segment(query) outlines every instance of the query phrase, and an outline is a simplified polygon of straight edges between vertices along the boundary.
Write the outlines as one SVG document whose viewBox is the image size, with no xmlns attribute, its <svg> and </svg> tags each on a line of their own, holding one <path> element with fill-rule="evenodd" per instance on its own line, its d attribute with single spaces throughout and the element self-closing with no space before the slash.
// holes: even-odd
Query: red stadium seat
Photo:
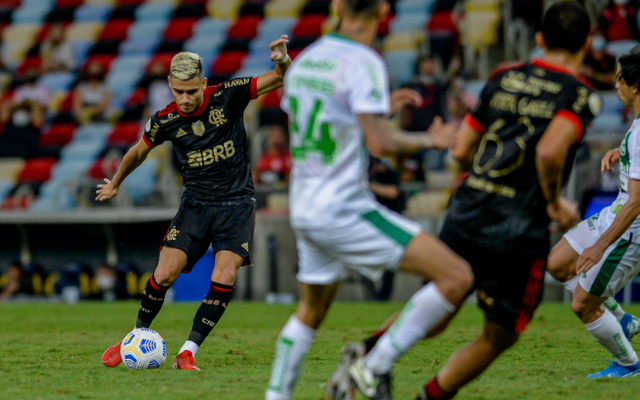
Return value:
<svg viewBox="0 0 640 400">
<path fill-rule="evenodd" d="M 74 90 L 70 90 L 67 94 L 67 95 L 63 101 L 60 108 L 60 112 L 70 112 L 72 108 L 73 102 L 73 100 Z"/>
<path fill-rule="evenodd" d="M 117 6 L 126 6 L 133 5 L 131 6 L 139 5 L 145 2 L 147 0 L 120 0 L 117 2 Z"/>
<path fill-rule="evenodd" d="M 237 71 L 241 68 L 243 61 L 247 53 L 242 51 L 227 51 L 219 54 L 218 58 L 215 61 L 212 66 L 212 72 L 218 74 L 231 74 Z"/>
<path fill-rule="evenodd" d="M 129 27 L 133 21 L 126 19 L 115 19 L 107 22 L 104 28 L 101 33 L 100 40 L 117 40 L 121 41 L 126 39 L 127 33 Z"/>
<path fill-rule="evenodd" d="M 77 7 L 81 5 L 85 1 L 83 0 L 57 0 L 56 3 L 56 8 L 73 7 Z"/>
<path fill-rule="evenodd" d="M 292 36 L 296 38 L 301 37 L 316 37 L 321 36 L 322 32 L 322 24 L 327 17 L 324 15 L 306 15 L 299 19 L 298 23 L 294 27 L 292 30 Z"/>
<path fill-rule="evenodd" d="M 446 31 L 454 33 L 457 33 L 457 29 L 453 21 L 452 17 L 452 13 L 449 11 L 436 11 L 432 16 L 428 24 L 428 30 L 432 32 L 437 31 Z"/>
<path fill-rule="evenodd" d="M 207 0 L 184 0 L 180 3 L 183 5 L 188 4 L 205 4 L 209 1 Z"/>
<path fill-rule="evenodd" d="M 68 144 L 72 140 L 74 132 L 76 128 L 76 124 L 54 124 L 42 135 L 40 137 L 40 144 L 43 146 L 62 146 Z"/>
<path fill-rule="evenodd" d="M 143 87 L 141 87 L 134 89 L 134 90 L 127 101 L 127 106 L 134 107 L 136 107 L 145 104 L 145 102 L 147 95 L 147 89 Z"/>
<path fill-rule="evenodd" d="M 304 49 L 289 49 L 287 52 L 290 57 L 292 60 L 296 58 L 302 51 Z"/>
<path fill-rule="evenodd" d="M 150 66 L 156 63 L 158 63 L 163 64 L 167 71 L 171 70 L 170 69 L 170 66 L 172 58 L 176 55 L 173 53 L 155 53 L 149 61 L 145 69 L 145 73 L 148 73 L 149 71 Z"/>
<path fill-rule="evenodd" d="M 192 33 L 193 27 L 198 20 L 198 18 L 180 18 L 174 20 L 170 22 L 165 31 L 164 36 L 164 40 L 186 40 L 191 37 Z"/>
<path fill-rule="evenodd" d="M 121 160 L 117 158 L 105 161 L 102 157 L 101 159 L 96 160 L 88 172 L 89 177 L 97 180 L 101 180 L 107 177 L 107 176 L 112 177 L 117 170 Z"/>
<path fill-rule="evenodd" d="M 91 63 L 96 62 L 102 66 L 105 73 L 108 73 L 110 65 L 117 56 L 113 54 L 96 54 L 88 57 L 85 62 L 85 65 L 89 65 Z"/>
<path fill-rule="evenodd" d="M 25 59 L 22 64 L 18 67 L 17 72 L 18 75 L 23 75 L 30 69 L 35 68 L 39 70 L 42 64 L 42 59 L 38 56 L 30 56 Z"/>
<path fill-rule="evenodd" d="M 20 182 L 26 181 L 39 182 L 44 182 L 48 180 L 51 174 L 51 170 L 56 163 L 56 158 L 34 158 L 27 160 L 24 168 L 20 174 L 19 178 Z"/>
<path fill-rule="evenodd" d="M 136 122 L 125 122 L 117 125 L 111 133 L 108 138 L 108 145 L 125 145 L 132 144 L 138 141 L 140 130 L 140 125 Z"/>
<path fill-rule="evenodd" d="M 250 39 L 255 37 L 257 33 L 258 26 L 262 19 L 260 16 L 251 15 L 253 16 L 246 16 L 241 18 L 233 25 L 229 29 L 226 36 L 230 39 Z"/>
<path fill-rule="evenodd" d="M 36 39 L 37 42 L 42 42 L 46 39 L 52 24 L 51 22 L 46 22 L 48 23 L 45 23 L 40 31 L 37 36 Z M 70 24 L 70 22 L 66 21 L 60 21 L 55 23 L 60 24 L 66 29 Z"/>
<path fill-rule="evenodd" d="M 264 98 L 262 102 L 262 108 L 278 108 L 280 107 L 281 95 L 281 91 L 279 90 L 273 90 L 264 95 Z"/>
</svg>

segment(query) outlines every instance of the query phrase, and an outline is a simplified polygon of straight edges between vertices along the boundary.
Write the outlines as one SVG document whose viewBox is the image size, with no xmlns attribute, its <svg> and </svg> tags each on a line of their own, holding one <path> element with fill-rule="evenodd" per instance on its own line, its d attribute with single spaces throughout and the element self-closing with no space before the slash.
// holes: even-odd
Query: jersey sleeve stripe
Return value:
<svg viewBox="0 0 640 400">
<path fill-rule="evenodd" d="M 483 134 L 485 132 L 485 128 L 483 124 L 481 124 L 478 120 L 474 118 L 472 114 L 467 114 L 463 122 L 470 126 L 473 129 L 479 134 Z"/>
<path fill-rule="evenodd" d="M 572 124 L 574 125 L 576 132 L 576 137 L 575 142 L 579 142 L 582 138 L 583 132 L 583 124 L 579 117 L 573 111 L 565 110 L 561 110 L 556 113 L 556 117 L 564 118 L 568 120 Z"/>
<path fill-rule="evenodd" d="M 257 82 L 258 78 L 254 77 L 252 79 L 251 77 L 250 88 L 250 99 L 256 99 L 258 98 L 257 87 Z"/>
<path fill-rule="evenodd" d="M 150 147 L 154 147 L 154 145 L 149 141 L 145 135 L 142 136 L 145 143 Z"/>
</svg>

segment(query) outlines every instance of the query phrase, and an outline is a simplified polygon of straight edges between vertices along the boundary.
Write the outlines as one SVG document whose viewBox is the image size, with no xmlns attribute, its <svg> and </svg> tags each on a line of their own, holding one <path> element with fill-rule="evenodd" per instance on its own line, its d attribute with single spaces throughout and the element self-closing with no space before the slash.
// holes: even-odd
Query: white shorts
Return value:
<svg viewBox="0 0 640 400">
<path fill-rule="evenodd" d="M 640 271 L 640 245 L 636 244 L 631 232 L 627 231 L 617 240 L 607 248 L 602 259 L 588 271 L 580 276 L 579 281 L 580 286 L 594 296 L 603 297 L 613 296 L 635 278 Z M 599 213 L 588 219 L 584 220 L 563 236 L 576 252 L 581 255 L 584 250 L 594 245 L 599 238 L 608 228 L 612 219 L 611 207 L 607 207 Z"/>
<path fill-rule="evenodd" d="M 299 271 L 297 277 L 301 283 L 309 284 L 328 285 L 338 281 L 346 276 L 347 268 L 353 269 L 374 280 L 378 280 L 385 270 L 397 269 L 404 255 L 405 247 L 422 229 L 420 225 L 382 207 L 381 207 L 358 214 L 354 213 L 346 225 L 342 224 L 338 227 L 316 228 L 293 228 L 296 236 L 299 261 Z"/>
</svg>

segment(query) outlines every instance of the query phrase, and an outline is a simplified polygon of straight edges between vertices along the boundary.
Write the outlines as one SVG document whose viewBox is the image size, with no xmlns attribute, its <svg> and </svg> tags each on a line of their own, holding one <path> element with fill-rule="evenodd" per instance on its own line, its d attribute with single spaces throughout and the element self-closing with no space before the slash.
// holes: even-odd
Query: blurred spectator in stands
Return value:
<svg viewBox="0 0 640 400">
<path fill-rule="evenodd" d="M 112 301 L 116 300 L 116 291 L 117 275 L 114 269 L 107 265 L 103 265 L 96 268 L 94 276 L 95 288 L 95 298 L 107 301 Z"/>
<path fill-rule="evenodd" d="M 604 10 L 601 17 L 600 26 L 609 42 L 621 40 L 640 40 L 640 32 L 637 25 L 637 8 L 633 1 L 627 0 L 612 0 L 608 6 Z"/>
<path fill-rule="evenodd" d="M 254 180 L 258 183 L 272 185 L 277 185 L 289 182 L 289 176 L 291 169 L 291 157 L 288 144 L 287 133 L 283 127 L 279 125 L 274 125 L 269 128 L 265 141 L 264 152 L 258 160 L 254 169 Z"/>
<path fill-rule="evenodd" d="M 45 111 L 49 101 L 49 94 L 46 88 L 38 84 L 39 73 L 37 69 L 30 69 L 25 74 L 23 83 L 16 90 L 13 96 L 4 101 L 0 107 L 0 124 L 5 125 L 0 138 L 0 157 L 14 157 L 27 158 L 33 156 L 37 150 L 40 131 L 45 119 Z"/>
<path fill-rule="evenodd" d="M 369 164 L 369 187 L 375 196 L 377 201 L 392 211 L 402 214 L 406 205 L 406 199 L 400 187 L 400 180 L 397 172 L 390 167 L 384 160 L 371 156 Z M 386 271 L 382 277 L 380 290 L 374 290 L 374 299 L 378 301 L 388 301 L 392 293 L 394 276 L 394 271 Z"/>
<path fill-rule="evenodd" d="M 445 86 L 439 77 L 439 70 L 437 58 L 426 56 L 420 58 L 417 62 L 415 69 L 415 75 L 413 79 L 406 87 L 414 90 L 422 96 L 423 100 L 422 105 L 415 107 L 405 107 L 403 111 L 402 120 L 402 127 L 406 130 L 416 132 L 422 132 L 427 130 L 437 115 L 445 119 L 446 113 L 446 95 Z"/>
<path fill-rule="evenodd" d="M 73 71 L 76 67 L 76 58 L 71 44 L 65 40 L 64 28 L 62 24 L 58 23 L 52 25 L 45 40 L 42 44 L 40 53 L 42 61 L 43 73 L 66 71 L 66 72 Z"/>
<path fill-rule="evenodd" d="M 111 94 L 106 84 L 104 83 L 105 73 L 101 64 L 97 63 L 90 63 L 86 67 L 80 82 L 75 89 L 73 99 L 73 112 L 75 117 L 79 123 L 84 124 L 92 122 L 103 122 L 107 120 L 107 110 L 111 98 Z"/>
<path fill-rule="evenodd" d="M 2 278 L 4 286 L 0 292 L 0 303 L 12 297 L 23 295 L 29 295 L 42 294 L 42 289 L 44 277 L 44 271 L 41 266 L 34 264 L 27 267 L 23 266 L 19 261 L 14 261 L 9 264 L 8 272 Z"/>
<path fill-rule="evenodd" d="M 150 66 L 148 75 L 149 81 L 147 95 L 147 105 L 145 109 L 144 116 L 145 121 L 156 112 L 165 108 L 169 104 L 174 101 L 169 85 L 167 83 L 168 72 L 166 66 L 162 63 L 155 63 Z"/>
<path fill-rule="evenodd" d="M 606 40 L 602 35 L 597 34 L 592 37 L 592 45 L 591 49 L 586 56 L 580 73 L 586 78 L 599 90 L 612 90 L 615 84 L 615 80 L 616 60 L 614 56 L 606 52 Z"/>
</svg>

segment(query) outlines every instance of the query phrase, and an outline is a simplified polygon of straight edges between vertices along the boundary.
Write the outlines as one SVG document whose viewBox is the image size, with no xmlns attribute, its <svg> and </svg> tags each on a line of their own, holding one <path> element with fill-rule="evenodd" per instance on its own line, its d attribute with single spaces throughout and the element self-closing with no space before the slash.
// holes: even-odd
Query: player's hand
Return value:
<svg viewBox="0 0 640 400">
<path fill-rule="evenodd" d="M 104 180 L 105 184 L 97 184 L 98 190 L 95 191 L 97 195 L 95 199 L 97 201 L 104 201 L 110 199 L 115 196 L 118 192 L 118 187 L 110 180 L 105 178 Z"/>
<path fill-rule="evenodd" d="M 602 248 L 597 244 L 584 250 L 582 254 L 579 258 L 576 264 L 576 274 L 579 275 L 588 271 L 601 260 L 604 255 L 605 249 Z"/>
<path fill-rule="evenodd" d="M 268 46 L 271 51 L 271 55 L 270 57 L 272 61 L 279 61 L 283 59 L 287 54 L 287 48 L 285 44 L 289 42 L 288 35 L 282 35 L 280 38 L 274 41 Z"/>
<path fill-rule="evenodd" d="M 601 172 L 603 173 L 608 170 L 614 170 L 614 164 L 618 163 L 621 157 L 619 149 L 614 149 L 607 152 L 601 161 Z"/>
<path fill-rule="evenodd" d="M 431 141 L 429 148 L 446 150 L 455 144 L 456 136 L 456 128 L 455 124 L 449 123 L 444 123 L 441 117 L 436 116 L 433 121 L 427 132 Z"/>
<path fill-rule="evenodd" d="M 576 204 L 563 197 L 557 200 L 559 201 L 547 205 L 547 213 L 549 217 L 555 224 L 551 225 L 550 229 L 552 232 L 568 230 L 580 221 L 580 215 Z"/>
<path fill-rule="evenodd" d="M 414 90 L 407 88 L 403 88 L 392 91 L 390 95 L 391 114 L 394 114 L 404 106 L 409 105 L 416 107 L 420 106 L 423 102 L 423 98 L 419 93 Z"/>
</svg>

